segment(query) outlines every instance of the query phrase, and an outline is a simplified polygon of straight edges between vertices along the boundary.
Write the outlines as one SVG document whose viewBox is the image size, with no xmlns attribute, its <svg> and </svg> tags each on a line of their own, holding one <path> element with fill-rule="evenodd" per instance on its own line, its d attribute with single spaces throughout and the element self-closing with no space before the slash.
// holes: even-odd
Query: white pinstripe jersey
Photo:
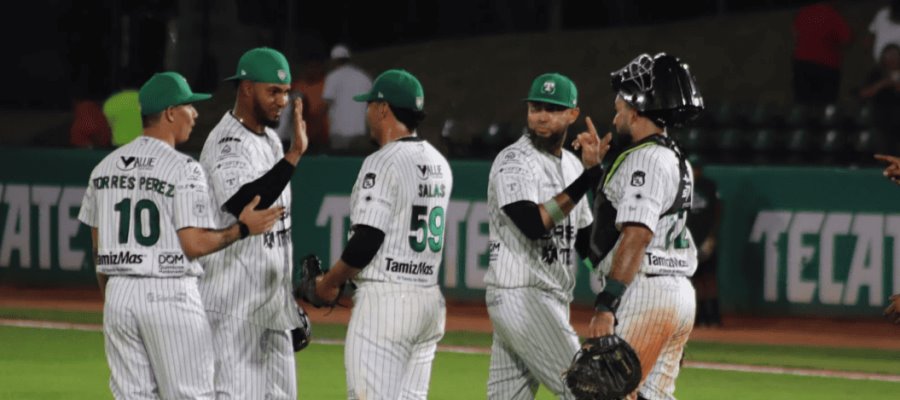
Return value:
<svg viewBox="0 0 900 400">
<path fill-rule="evenodd" d="M 675 153 L 670 149 L 661 145 L 651 144 L 637 149 L 627 155 L 605 184 L 603 191 L 607 199 L 617 211 L 615 224 L 619 230 L 625 222 L 635 222 L 647 226 L 653 233 L 653 237 L 645 252 L 639 272 L 655 274 L 692 276 L 697 267 L 696 247 L 686 226 L 687 212 L 660 216 L 672 206 L 676 198 L 680 179 L 679 162 Z M 612 265 L 612 258 L 621 240 L 621 236 L 615 246 L 600 263 L 600 269 L 604 274 L 609 272 Z M 692 171 L 688 162 L 687 173 L 693 183 Z M 684 190 L 691 190 L 693 185 L 687 185 Z"/>
<path fill-rule="evenodd" d="M 184 254 L 176 231 L 186 227 L 213 228 L 206 176 L 199 163 L 160 140 L 145 135 L 107 155 L 92 171 L 79 215 L 81 222 L 98 229 L 98 241 L 97 272 L 109 275 L 129 275 L 163 277 L 200 276 L 204 271 L 196 260 L 189 260 Z"/>
<path fill-rule="evenodd" d="M 295 302 L 291 293 L 292 261 L 291 228 L 291 190 L 288 184 L 272 206 L 283 206 L 287 212 L 286 216 L 276 223 L 271 231 L 243 239 L 223 250 L 204 258 L 203 262 L 207 272 L 199 284 L 206 309 L 235 316 L 272 329 L 289 329 L 299 325 Z M 284 155 L 281 143 L 273 129 L 266 128 L 264 136 L 252 133 L 228 111 L 213 129 L 205 142 L 201 155 L 201 163 L 208 172 L 216 221 L 219 226 L 227 226 L 236 222 L 236 217 L 221 209 L 222 205 L 244 185 L 257 179 L 270 170 Z"/>
<path fill-rule="evenodd" d="M 523 135 L 520 139 L 500 152 L 492 164 L 488 188 L 488 203 L 490 218 L 490 262 L 485 281 L 488 286 L 509 288 L 522 287 L 534 287 L 554 292 L 567 301 L 571 301 L 576 275 L 577 255 L 574 247 L 577 230 L 589 226 L 593 220 L 586 197 L 581 199 L 564 221 L 554 227 L 548 235 L 538 240 L 530 240 L 520 231 L 501 208 L 507 205 L 521 200 L 541 204 L 557 195 L 582 174 L 583 168 L 579 158 L 563 149 L 561 159 L 535 148 L 527 136 Z"/>
<path fill-rule="evenodd" d="M 452 171 L 445 157 L 425 140 L 412 135 L 389 143 L 365 159 L 353 188 L 350 201 L 352 226 L 362 224 L 374 227 L 386 233 L 384 242 L 368 266 L 354 278 L 359 285 L 371 281 L 384 281 L 422 286 L 436 286 L 443 250 L 446 212 L 453 183 Z"/>
</svg>

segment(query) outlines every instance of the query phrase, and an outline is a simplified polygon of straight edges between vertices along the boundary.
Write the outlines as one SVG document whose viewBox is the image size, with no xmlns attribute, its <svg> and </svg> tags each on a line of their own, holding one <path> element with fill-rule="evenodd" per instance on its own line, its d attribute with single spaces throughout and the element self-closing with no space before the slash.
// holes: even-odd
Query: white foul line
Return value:
<svg viewBox="0 0 900 400">
<path fill-rule="evenodd" d="M 688 368 L 697 369 L 739 372 L 777 374 L 799 376 L 837 378 L 855 380 L 866 380 L 890 382 L 900 382 L 900 375 L 812 369 L 746 365 L 692 361 L 686 361 L 684 366 Z M 0 318 L 0 326 L 10 326 L 14 327 L 101 332 L 103 326 L 96 324 L 86 324 L 46 321 L 7 319 Z M 490 349 L 477 347 L 438 345 L 440 352 L 467 354 L 490 354 Z M 344 340 L 328 339 L 314 339 L 313 344 L 336 346 L 344 346 Z"/>
</svg>

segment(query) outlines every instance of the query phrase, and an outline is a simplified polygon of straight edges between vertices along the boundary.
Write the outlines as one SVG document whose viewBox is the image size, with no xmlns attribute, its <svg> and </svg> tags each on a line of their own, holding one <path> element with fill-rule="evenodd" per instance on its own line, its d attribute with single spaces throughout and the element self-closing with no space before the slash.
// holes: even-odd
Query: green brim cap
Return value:
<svg viewBox="0 0 900 400">
<path fill-rule="evenodd" d="M 150 115 L 158 113 L 169 107 L 206 100 L 212 97 L 210 94 L 202 93 L 193 93 L 187 81 L 183 76 L 176 72 L 163 72 L 154 74 L 140 89 L 138 97 L 142 115 Z"/>
<path fill-rule="evenodd" d="M 225 80 L 245 80 L 262 83 L 291 84 L 291 78 L 290 69 L 287 60 L 283 54 L 274 49 L 263 47 L 253 49 L 245 52 L 239 60 L 236 74 Z"/>
<path fill-rule="evenodd" d="M 529 91 L 528 96 L 524 101 L 540 102 L 554 104 L 569 108 L 573 108 L 577 107 L 577 89 L 574 83 L 566 76 L 556 73 L 548 73 L 539 76 L 534 80 Z"/>
<path fill-rule="evenodd" d="M 383 73 L 376 78 L 370 91 L 353 97 L 354 100 L 361 102 L 380 101 L 384 101 L 393 106 L 421 112 L 424 108 L 424 91 L 422 86 L 418 79 L 407 71 L 399 69 L 391 69 Z"/>
</svg>

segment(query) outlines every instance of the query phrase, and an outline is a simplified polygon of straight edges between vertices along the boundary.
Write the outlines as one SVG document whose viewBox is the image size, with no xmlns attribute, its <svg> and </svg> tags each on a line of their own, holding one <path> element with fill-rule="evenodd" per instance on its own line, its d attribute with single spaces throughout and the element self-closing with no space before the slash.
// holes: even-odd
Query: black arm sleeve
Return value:
<svg viewBox="0 0 900 400">
<path fill-rule="evenodd" d="M 507 214 L 519 230 L 530 240 L 536 240 L 541 238 L 548 232 L 542 221 L 538 205 L 529 201 L 518 201 L 502 207 L 503 211 Z"/>
<path fill-rule="evenodd" d="M 352 267 L 360 269 L 364 268 L 370 263 L 384 241 L 385 233 L 379 229 L 366 225 L 357 224 L 353 227 L 354 232 L 343 252 L 341 258 L 344 262 Z"/>
<path fill-rule="evenodd" d="M 581 258 L 588 258 L 590 255 L 590 237 L 592 230 L 592 226 L 589 226 L 578 230 L 576 235 L 575 248 L 577 252 Z"/>
<path fill-rule="evenodd" d="M 259 178 L 246 184 L 242 185 L 240 189 L 223 204 L 222 208 L 236 217 L 238 217 L 243 208 L 257 195 L 261 197 L 260 202 L 256 209 L 264 209 L 270 207 L 280 195 L 289 182 L 294 171 L 294 166 L 284 159 L 277 163 L 265 174 Z"/>
</svg>

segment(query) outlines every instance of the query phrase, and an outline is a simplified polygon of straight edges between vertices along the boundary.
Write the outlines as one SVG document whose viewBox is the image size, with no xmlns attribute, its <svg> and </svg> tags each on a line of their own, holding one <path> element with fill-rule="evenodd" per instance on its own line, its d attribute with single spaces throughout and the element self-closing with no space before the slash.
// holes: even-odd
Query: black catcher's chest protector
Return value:
<svg viewBox="0 0 900 400">
<path fill-rule="evenodd" d="M 671 138 L 657 134 L 648 137 L 630 146 L 617 158 L 602 181 L 602 185 L 596 193 L 593 208 L 595 221 L 592 228 L 590 245 L 591 249 L 590 259 L 594 265 L 598 265 L 613 248 L 618 240 L 620 233 L 615 224 L 617 211 L 606 197 L 603 190 L 625 158 L 638 149 L 649 146 L 658 145 L 666 147 L 674 152 L 678 158 L 680 179 L 678 184 L 677 195 L 672 205 L 660 215 L 660 218 L 677 213 L 687 213 L 691 206 L 693 190 L 691 176 L 684 156 Z"/>
</svg>

